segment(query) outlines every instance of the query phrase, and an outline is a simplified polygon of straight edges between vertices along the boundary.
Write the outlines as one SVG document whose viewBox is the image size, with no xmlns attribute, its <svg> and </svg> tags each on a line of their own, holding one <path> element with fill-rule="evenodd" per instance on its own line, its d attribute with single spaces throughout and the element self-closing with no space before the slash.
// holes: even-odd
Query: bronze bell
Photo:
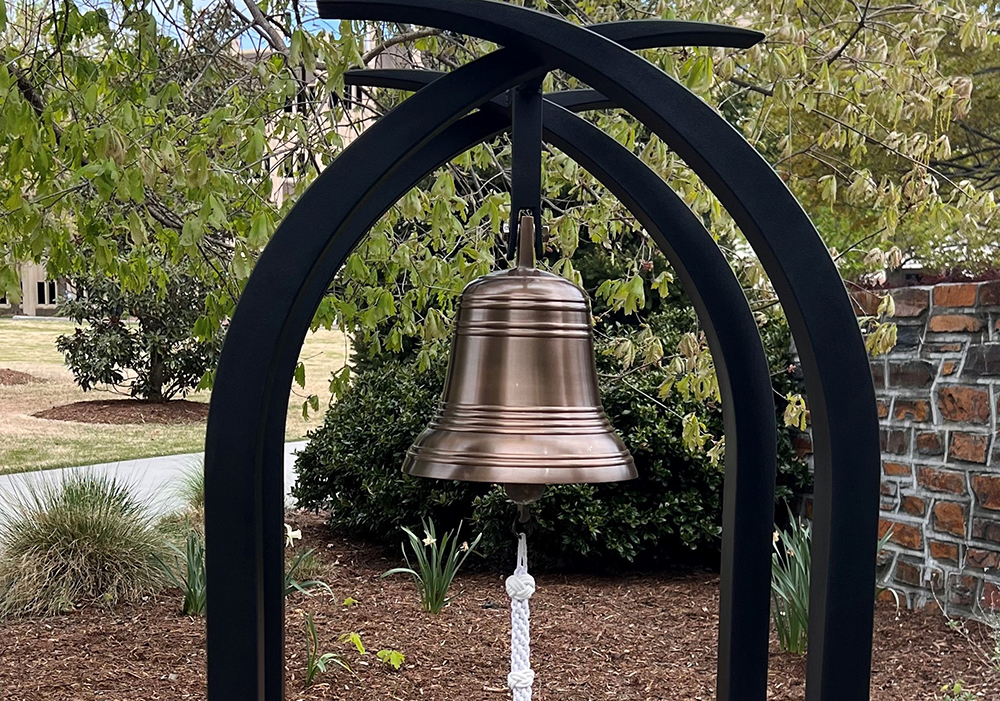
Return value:
<svg viewBox="0 0 1000 701">
<path fill-rule="evenodd" d="M 433 478 L 506 484 L 516 501 L 529 501 L 540 495 L 541 489 L 514 485 L 615 482 L 637 477 L 633 458 L 608 421 L 599 398 L 590 305 L 587 293 L 566 279 L 534 268 L 534 228 L 532 216 L 521 219 L 517 267 L 480 277 L 465 288 L 459 301 L 449 367 L 441 403 L 433 420 L 409 449 L 402 469 L 407 474 Z"/>
</svg>

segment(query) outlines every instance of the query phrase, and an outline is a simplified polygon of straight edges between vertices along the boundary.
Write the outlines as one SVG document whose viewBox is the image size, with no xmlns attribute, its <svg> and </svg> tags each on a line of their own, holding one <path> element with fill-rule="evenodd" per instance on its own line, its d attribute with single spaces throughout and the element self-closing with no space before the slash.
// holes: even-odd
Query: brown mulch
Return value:
<svg viewBox="0 0 1000 701">
<path fill-rule="evenodd" d="M 31 383 L 42 382 L 42 380 L 27 373 L 4 368 L 0 368 L 0 386 L 5 386 L 22 385 Z"/>
<path fill-rule="evenodd" d="M 384 558 L 380 550 L 332 537 L 311 519 L 298 519 L 304 527 L 306 547 L 316 547 L 325 564 L 321 576 L 333 588 L 335 599 L 320 595 L 291 598 L 287 620 L 287 695 L 290 700 L 374 701 L 424 699 L 435 701 L 504 701 L 510 697 L 504 685 L 508 668 L 509 615 L 502 574 L 461 574 L 456 584 L 457 598 L 437 617 L 422 613 L 412 584 L 404 576 L 380 579 L 381 572 L 400 563 Z M 538 590 L 532 601 L 532 645 L 536 701 L 619 699 L 634 701 L 708 701 L 713 698 L 718 595 L 718 576 L 703 570 L 678 574 L 610 576 L 538 575 Z M 204 621 L 179 616 L 180 594 L 169 593 L 113 612 L 90 608 L 54 618 L 4 622 L 0 647 L 0 686 L 6 699 L 17 701 L 75 701 L 204 700 Z M 934 699 L 943 684 L 962 678 L 985 699 L 1000 699 L 1000 683 L 980 660 L 971 643 L 947 625 L 943 615 L 929 611 L 897 613 L 892 604 L 877 605 L 872 701 L 917 701 Z M 302 611 L 314 613 L 323 652 L 340 652 L 356 674 L 334 667 L 309 689 L 302 689 L 305 646 Z M 772 652 L 769 700 L 784 701 L 804 698 L 804 659 Z M 398 673 L 375 659 L 383 648 L 400 650 L 406 658 Z M 352 632 L 359 633 L 369 653 L 363 657 L 339 636 Z M 342 606 L 349 596 L 359 603 Z"/>
<path fill-rule="evenodd" d="M 150 402 L 133 399 L 114 399 L 84 401 L 58 406 L 35 413 L 35 417 L 45 419 L 96 424 L 155 424 L 169 425 L 198 423 L 206 420 L 210 406 L 206 403 L 183 400 L 172 400 L 165 402 Z"/>
</svg>

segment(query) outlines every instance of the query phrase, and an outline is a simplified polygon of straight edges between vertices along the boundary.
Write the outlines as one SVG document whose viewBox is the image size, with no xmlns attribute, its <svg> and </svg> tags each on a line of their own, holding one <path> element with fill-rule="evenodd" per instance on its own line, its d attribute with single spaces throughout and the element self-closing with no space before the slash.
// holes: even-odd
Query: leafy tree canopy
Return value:
<svg viewBox="0 0 1000 701">
<path fill-rule="evenodd" d="M 449 70 L 494 48 L 484 41 L 418 27 L 356 22 L 320 23 L 311 4 L 285 0 L 217 0 L 198 10 L 187 0 L 55 0 L 49 3 L 0 0 L 0 291 L 18 297 L 17 262 L 44 261 L 52 275 L 102 273 L 137 291 L 151 284 L 161 260 L 184 269 L 212 286 L 194 332 L 209 339 L 227 318 L 258 254 L 295 198 L 361 128 L 402 98 L 397 93 L 352 90 L 345 101 L 344 70 L 386 62 Z M 674 17 L 751 27 L 767 33 L 767 41 L 747 51 L 689 48 L 644 51 L 645 56 L 715 107 L 770 161 L 815 219 L 848 278 L 870 281 L 907 261 L 973 273 L 998 267 L 995 193 L 1000 143 L 997 103 L 999 5 L 969 0 L 735 0 L 723 4 L 706 0 L 525 0 L 525 4 L 585 23 L 633 18 Z M 455 299 L 465 283 L 492 268 L 507 208 L 508 140 L 502 139 L 461 156 L 402 198 L 352 256 L 317 315 L 316 324 L 339 324 L 372 353 L 413 349 L 426 365 L 447 337 Z M 594 179 L 554 148 L 544 155 L 546 215 L 551 231 L 547 265 L 569 278 L 580 279 L 572 256 L 582 241 L 601 247 L 621 274 L 592 291 L 609 309 L 602 322 L 632 315 L 673 284 L 654 247 L 631 216 Z M 763 327 L 783 321 L 760 265 L 717 200 L 664 144 L 619 110 L 587 115 L 669 181 L 716 237 L 742 281 Z M 601 323 L 598 332 L 615 340 L 615 353 L 634 365 L 669 364 L 681 386 L 711 394 L 712 382 L 702 382 L 704 341 L 696 335 L 668 348 L 648 326 Z M 556 72 L 546 79 L 546 88 L 573 87 L 578 81 Z M 891 333 L 874 335 L 873 347 L 891 343 Z"/>
</svg>

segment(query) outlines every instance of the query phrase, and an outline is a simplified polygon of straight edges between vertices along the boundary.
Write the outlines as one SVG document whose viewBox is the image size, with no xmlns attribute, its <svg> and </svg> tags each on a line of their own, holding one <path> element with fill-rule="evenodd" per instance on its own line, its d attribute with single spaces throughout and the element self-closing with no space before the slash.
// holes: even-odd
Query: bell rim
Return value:
<svg viewBox="0 0 1000 701">
<path fill-rule="evenodd" d="M 627 460 L 603 467 L 503 467 L 478 463 L 473 465 L 414 458 L 408 454 L 402 467 L 402 473 L 415 477 L 468 482 L 503 484 L 604 484 L 629 481 L 639 478 L 638 472 L 630 455 Z"/>
</svg>

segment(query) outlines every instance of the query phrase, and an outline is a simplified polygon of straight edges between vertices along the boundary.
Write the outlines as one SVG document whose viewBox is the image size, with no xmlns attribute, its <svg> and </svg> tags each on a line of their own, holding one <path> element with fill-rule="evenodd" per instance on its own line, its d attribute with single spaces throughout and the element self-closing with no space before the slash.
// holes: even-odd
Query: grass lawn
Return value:
<svg viewBox="0 0 1000 701">
<path fill-rule="evenodd" d="M 205 423 L 182 425 L 103 425 L 48 420 L 32 417 L 35 413 L 56 406 L 89 399 L 107 399 L 119 396 L 107 391 L 81 392 L 53 342 L 58 335 L 72 332 L 74 325 L 66 321 L 0 319 L 0 367 L 28 373 L 44 381 L 24 385 L 0 386 L 0 473 L 4 473 L 108 462 L 161 455 L 203 451 Z M 321 330 L 308 336 L 300 356 L 307 368 L 305 390 L 295 387 L 290 399 L 285 438 L 295 441 L 322 421 L 322 411 L 303 419 L 301 409 L 303 398 L 310 393 L 320 395 L 322 410 L 329 395 L 327 386 L 330 372 L 343 366 L 347 350 L 346 338 L 337 331 Z M 208 402 L 209 392 L 190 394 L 189 400 Z"/>
</svg>

